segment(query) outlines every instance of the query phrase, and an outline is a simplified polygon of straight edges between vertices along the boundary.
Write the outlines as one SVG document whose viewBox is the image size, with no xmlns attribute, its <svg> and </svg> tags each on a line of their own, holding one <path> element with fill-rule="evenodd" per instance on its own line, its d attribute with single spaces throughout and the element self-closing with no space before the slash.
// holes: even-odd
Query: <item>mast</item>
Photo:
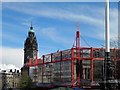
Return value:
<svg viewBox="0 0 120 90">
<path fill-rule="evenodd" d="M 106 7 L 105 14 L 106 12 L 105 17 L 106 15 L 105 20 L 105 39 L 106 45 L 104 46 L 106 46 L 105 50 L 107 51 L 105 52 L 110 52 L 110 34 L 109 21 L 109 0 L 106 0 Z"/>
<path fill-rule="evenodd" d="M 104 85 L 100 87 L 103 87 L 104 90 L 116 90 L 116 85 L 117 85 L 114 79 L 114 71 L 113 73 L 114 69 L 114 64 L 112 62 L 110 55 L 110 34 L 109 19 L 109 0 L 106 0 L 105 16 L 105 57 L 104 64 L 103 69 L 104 67 L 103 72 L 103 83 L 100 85 Z"/>
</svg>

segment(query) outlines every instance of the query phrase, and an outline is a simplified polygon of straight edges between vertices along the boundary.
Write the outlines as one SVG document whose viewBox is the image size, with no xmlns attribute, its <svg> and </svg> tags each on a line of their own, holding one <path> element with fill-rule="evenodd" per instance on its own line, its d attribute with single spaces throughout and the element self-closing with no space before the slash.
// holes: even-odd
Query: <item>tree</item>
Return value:
<svg viewBox="0 0 120 90">
<path fill-rule="evenodd" d="M 25 89 L 25 90 L 29 88 L 31 88 L 32 84 L 32 80 L 31 79 L 27 74 L 28 73 L 24 73 L 21 77 L 20 82 L 20 87 L 21 89 Z"/>
</svg>

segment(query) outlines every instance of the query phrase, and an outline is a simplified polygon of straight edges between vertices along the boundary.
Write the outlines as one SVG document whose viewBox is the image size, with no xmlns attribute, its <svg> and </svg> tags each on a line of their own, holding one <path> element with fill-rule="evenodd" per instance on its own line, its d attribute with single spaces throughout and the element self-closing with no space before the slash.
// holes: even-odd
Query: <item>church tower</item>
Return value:
<svg viewBox="0 0 120 90">
<path fill-rule="evenodd" d="M 33 31 L 32 23 L 29 31 L 28 34 L 28 36 L 25 41 L 24 46 L 24 64 L 29 62 L 30 59 L 35 60 L 37 58 L 38 48 L 37 40 L 35 34 L 34 29 Z"/>
</svg>

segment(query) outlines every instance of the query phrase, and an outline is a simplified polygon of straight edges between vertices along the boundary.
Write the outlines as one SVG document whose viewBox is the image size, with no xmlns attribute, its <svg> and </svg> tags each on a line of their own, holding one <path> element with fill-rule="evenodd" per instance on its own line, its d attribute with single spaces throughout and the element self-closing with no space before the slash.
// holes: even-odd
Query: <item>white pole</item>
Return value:
<svg viewBox="0 0 120 90">
<path fill-rule="evenodd" d="M 106 5 L 105 16 L 106 14 L 105 21 L 105 36 L 106 48 L 106 52 L 110 52 L 110 36 L 109 23 L 109 0 L 106 0 Z"/>
</svg>

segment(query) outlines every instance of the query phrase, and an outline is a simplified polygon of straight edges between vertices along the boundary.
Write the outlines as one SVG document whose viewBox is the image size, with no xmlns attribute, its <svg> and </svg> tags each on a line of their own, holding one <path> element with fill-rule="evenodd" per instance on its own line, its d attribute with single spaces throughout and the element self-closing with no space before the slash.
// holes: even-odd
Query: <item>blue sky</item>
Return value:
<svg viewBox="0 0 120 90">
<path fill-rule="evenodd" d="M 75 39 L 75 33 L 77 29 L 77 24 L 79 21 L 80 28 L 80 32 L 81 36 L 85 39 L 90 46 L 91 47 L 102 47 L 102 45 L 104 45 L 104 30 L 105 3 L 103 2 L 96 2 L 98 3 L 92 2 L 88 2 L 90 3 L 84 2 L 69 3 L 61 2 L 63 3 L 58 2 L 54 3 L 54 2 L 45 3 L 39 2 L 28 2 L 30 3 L 24 2 L 19 2 L 14 3 L 2 3 L 2 46 L 3 54 L 7 54 L 3 56 L 2 63 L 5 64 L 13 64 L 19 67 L 19 69 L 23 62 L 23 54 L 24 42 L 27 36 L 29 29 L 31 21 L 33 22 L 33 25 L 37 39 L 39 47 L 39 57 L 44 54 L 55 52 L 59 49 L 60 50 L 71 48 L 73 43 Z M 118 25 L 117 21 L 118 21 L 117 3 L 110 3 L 110 23 L 111 37 L 112 39 L 116 37 L 117 35 L 117 31 Z M 90 47 L 83 41 L 85 40 L 81 39 L 81 46 Z M 8 54 L 11 60 L 7 60 L 7 58 Z M 12 53 L 7 53 L 10 52 Z M 12 55 L 10 54 L 13 53 Z"/>
</svg>

